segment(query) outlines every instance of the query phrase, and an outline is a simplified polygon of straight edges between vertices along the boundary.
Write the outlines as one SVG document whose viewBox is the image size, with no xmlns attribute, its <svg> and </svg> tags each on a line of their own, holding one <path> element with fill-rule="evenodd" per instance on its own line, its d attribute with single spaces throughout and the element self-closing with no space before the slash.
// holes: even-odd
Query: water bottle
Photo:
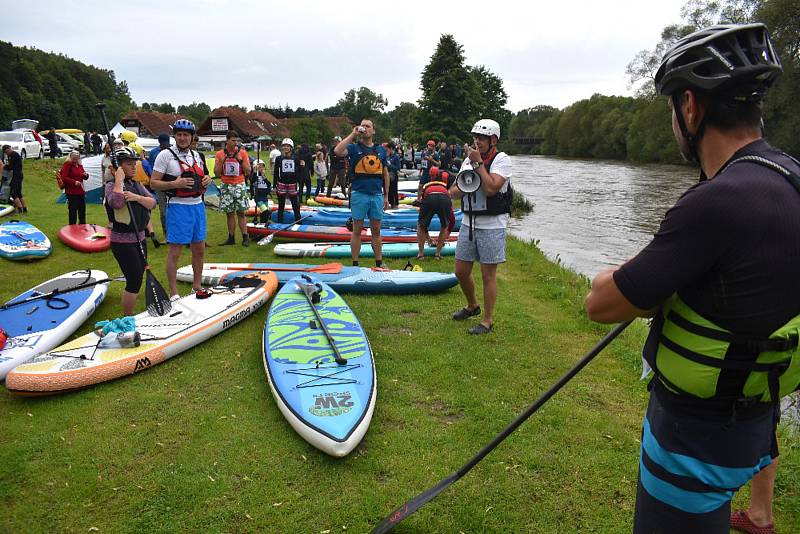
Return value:
<svg viewBox="0 0 800 534">
<path fill-rule="evenodd" d="M 139 332 L 133 331 L 131 332 L 123 332 L 119 333 L 115 332 L 111 332 L 102 337 L 100 341 L 99 347 L 104 348 L 131 348 L 140 346 L 141 338 Z"/>
</svg>

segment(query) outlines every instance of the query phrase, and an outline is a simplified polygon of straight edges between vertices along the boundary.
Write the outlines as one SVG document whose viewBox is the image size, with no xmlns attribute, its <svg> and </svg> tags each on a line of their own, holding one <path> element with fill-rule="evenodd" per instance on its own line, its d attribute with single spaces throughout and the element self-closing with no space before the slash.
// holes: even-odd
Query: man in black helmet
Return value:
<svg viewBox="0 0 800 534">
<path fill-rule="evenodd" d="M 650 399 L 643 426 L 634 532 L 729 533 L 729 521 L 748 532 L 774 531 L 769 519 L 746 517 L 748 524 L 734 522 L 740 515 L 730 515 L 730 502 L 735 492 L 761 471 L 761 482 L 774 479 L 777 444 L 775 437 L 780 398 L 800 386 L 800 366 L 796 356 L 800 310 L 800 164 L 762 139 L 761 101 L 782 70 L 763 24 L 711 27 L 681 39 L 665 56 L 654 80 L 659 93 L 668 97 L 672 108 L 672 128 L 683 156 L 700 163 L 701 181 L 689 189 L 667 213 L 653 241 L 624 265 L 603 271 L 594 278 L 586 303 L 589 318 L 607 324 L 639 317 L 654 317 L 643 352 L 645 372 L 653 371 Z"/>
</svg>

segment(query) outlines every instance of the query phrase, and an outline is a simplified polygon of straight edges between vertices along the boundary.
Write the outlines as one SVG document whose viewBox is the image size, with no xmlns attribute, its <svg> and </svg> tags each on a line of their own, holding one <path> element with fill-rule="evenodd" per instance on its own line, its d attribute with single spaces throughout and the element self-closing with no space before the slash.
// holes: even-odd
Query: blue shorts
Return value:
<svg viewBox="0 0 800 534">
<path fill-rule="evenodd" d="M 659 532 L 668 524 L 670 532 L 729 532 L 730 503 L 734 493 L 762 469 L 769 465 L 777 454 L 775 431 L 778 415 L 771 409 L 758 416 L 745 419 L 740 416 L 734 421 L 730 416 L 713 418 L 686 415 L 665 407 L 654 390 L 651 394 L 643 426 L 634 528 L 635 534 Z"/>
<path fill-rule="evenodd" d="M 166 214 L 167 238 L 167 243 L 184 245 L 192 243 L 204 242 L 206 238 L 206 218 L 205 207 L 203 203 L 193 204 L 190 205 L 173 203 L 169 202 L 167 206 Z"/>
<path fill-rule="evenodd" d="M 357 191 L 351 191 L 350 205 L 353 221 L 361 221 L 368 219 L 371 221 L 380 221 L 383 215 L 384 197 L 383 193 L 373 194 L 362 193 Z"/>
</svg>

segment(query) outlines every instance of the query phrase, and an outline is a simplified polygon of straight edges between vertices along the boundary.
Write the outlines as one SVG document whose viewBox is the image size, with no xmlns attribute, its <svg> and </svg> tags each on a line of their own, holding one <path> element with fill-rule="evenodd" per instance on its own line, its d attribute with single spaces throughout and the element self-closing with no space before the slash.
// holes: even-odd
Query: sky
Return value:
<svg viewBox="0 0 800 534">
<path fill-rule="evenodd" d="M 463 47 L 466 65 L 483 65 L 503 79 L 508 98 L 507 107 L 514 112 L 537 105 L 550 105 L 561 108 L 597 93 L 609 95 L 631 95 L 624 69 L 639 50 L 655 48 L 664 26 L 680 21 L 680 8 L 687 0 L 606 0 L 414 2 L 280 2 L 249 0 L 94 1 L 46 0 L 35 3 L 35 14 L 24 8 L 6 9 L 0 25 L 0 40 L 59 53 L 116 73 L 117 80 L 125 80 L 135 102 L 169 102 L 176 106 L 203 101 L 213 108 L 228 104 L 322 108 L 334 105 L 348 89 L 366 86 L 388 99 L 387 111 L 403 101 L 415 102 L 420 98 L 419 79 L 442 33 L 451 33 Z"/>
</svg>

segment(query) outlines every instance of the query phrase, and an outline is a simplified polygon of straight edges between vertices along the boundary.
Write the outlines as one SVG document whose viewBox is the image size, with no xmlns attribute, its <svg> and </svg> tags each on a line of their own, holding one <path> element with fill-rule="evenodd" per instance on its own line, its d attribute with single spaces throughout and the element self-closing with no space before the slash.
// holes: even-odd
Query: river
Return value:
<svg viewBox="0 0 800 534">
<path fill-rule="evenodd" d="M 513 156 L 513 183 L 515 188 L 535 204 L 534 211 L 522 218 L 512 220 L 511 232 L 518 237 L 528 240 L 539 240 L 538 246 L 548 256 L 579 273 L 591 277 L 603 268 L 621 263 L 648 243 L 666 212 L 686 189 L 697 181 L 698 172 L 692 168 L 672 165 L 637 165 L 625 162 L 598 160 L 563 159 L 543 156 Z"/>
<path fill-rule="evenodd" d="M 529 241 L 538 240 L 538 246 L 548 257 L 577 272 L 591 277 L 604 268 L 622 263 L 650 241 L 665 213 L 688 187 L 697 182 L 699 171 L 687 166 L 665 165 L 640 165 L 624 162 L 597 160 L 564 159 L 543 156 L 512 156 L 514 188 L 535 204 L 533 212 L 521 218 L 512 219 L 510 228 L 513 235 Z M 800 428 L 800 396 L 784 398 L 783 411 Z"/>
</svg>

